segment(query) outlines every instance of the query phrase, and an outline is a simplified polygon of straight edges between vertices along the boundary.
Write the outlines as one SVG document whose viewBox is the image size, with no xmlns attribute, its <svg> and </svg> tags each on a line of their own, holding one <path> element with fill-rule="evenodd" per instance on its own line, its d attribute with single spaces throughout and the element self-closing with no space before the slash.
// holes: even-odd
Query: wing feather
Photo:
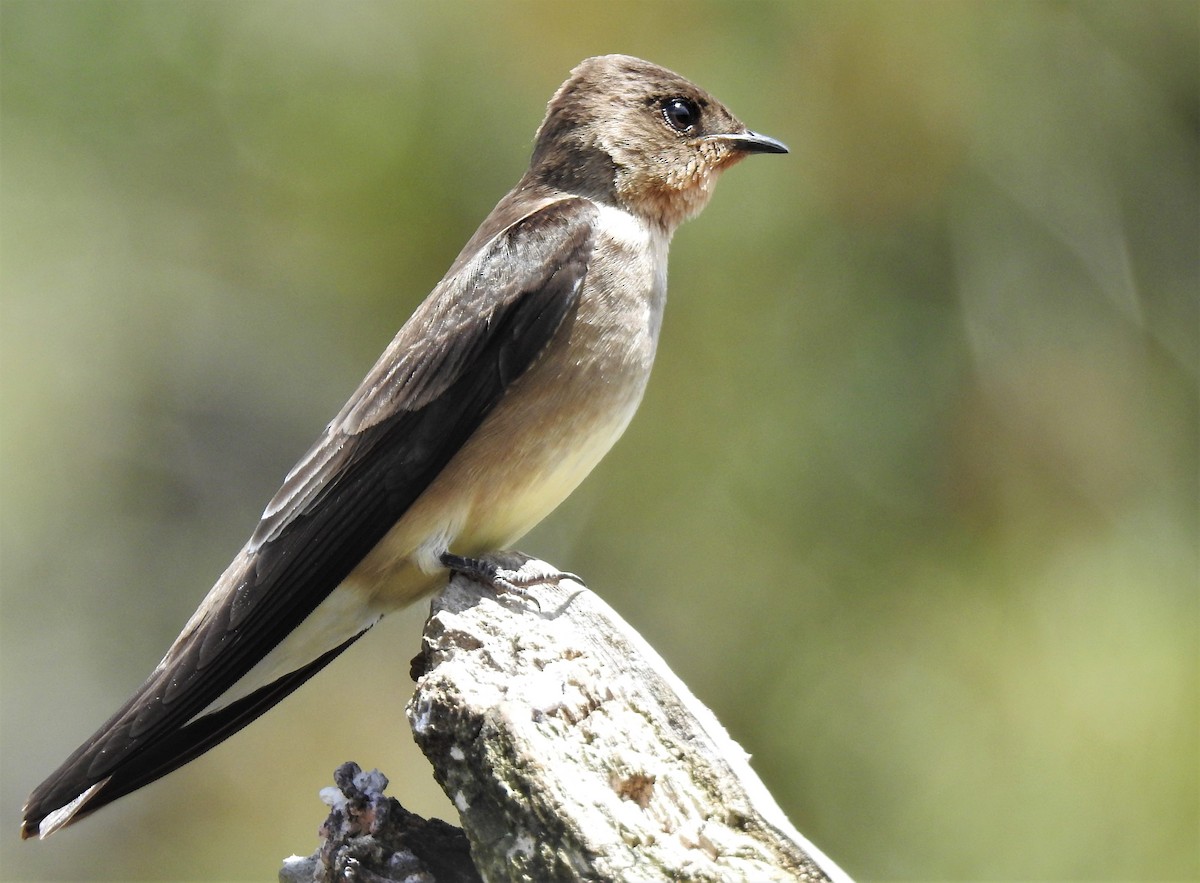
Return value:
<svg viewBox="0 0 1200 883">
<path fill-rule="evenodd" d="M 71 814 L 83 815 L 185 763 L 261 714 L 344 648 L 333 648 L 319 663 L 301 669 L 256 695 L 255 701 L 196 718 L 304 620 L 396 523 L 543 349 L 575 307 L 594 244 L 595 207 L 588 201 L 572 198 L 548 202 L 507 224 L 469 256 L 465 250 L 448 275 L 412 316 L 320 439 L 289 473 L 240 558 L 214 590 L 225 593 L 188 627 L 137 693 L 30 796 L 22 836 L 36 833 L 39 821 L 91 789 Z M 492 218 L 513 212 L 503 201 Z"/>
</svg>

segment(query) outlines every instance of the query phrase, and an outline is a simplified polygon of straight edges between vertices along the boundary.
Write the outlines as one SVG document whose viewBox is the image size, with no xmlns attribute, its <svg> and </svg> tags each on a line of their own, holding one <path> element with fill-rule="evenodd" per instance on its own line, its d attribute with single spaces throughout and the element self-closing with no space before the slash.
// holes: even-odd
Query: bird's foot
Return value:
<svg viewBox="0 0 1200 883">
<path fill-rule="evenodd" d="M 529 588 L 543 584 L 557 585 L 560 581 L 569 580 L 585 585 L 580 577 L 572 573 L 559 571 L 535 559 L 528 559 L 516 569 L 504 567 L 489 559 L 463 557 L 447 552 L 440 555 L 440 562 L 450 570 L 489 587 L 498 592 L 504 592 L 530 598 Z"/>
</svg>

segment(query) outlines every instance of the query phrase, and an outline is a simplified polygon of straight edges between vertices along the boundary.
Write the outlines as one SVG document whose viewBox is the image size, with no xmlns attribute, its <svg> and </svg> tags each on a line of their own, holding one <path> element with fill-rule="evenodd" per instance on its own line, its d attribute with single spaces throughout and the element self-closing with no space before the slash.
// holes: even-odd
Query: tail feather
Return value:
<svg viewBox="0 0 1200 883">
<path fill-rule="evenodd" d="M 81 819 L 118 798 L 162 777 L 202 754 L 244 727 L 279 702 L 329 663 L 361 636 L 365 629 L 305 666 L 288 674 L 231 704 L 175 730 L 163 734 L 133 752 L 102 778 L 89 774 L 105 744 L 109 728 L 124 716 L 121 712 L 87 741 L 54 773 L 33 791 L 25 806 L 21 839 L 43 838 Z M 135 698 L 122 712 L 137 704 Z"/>
</svg>

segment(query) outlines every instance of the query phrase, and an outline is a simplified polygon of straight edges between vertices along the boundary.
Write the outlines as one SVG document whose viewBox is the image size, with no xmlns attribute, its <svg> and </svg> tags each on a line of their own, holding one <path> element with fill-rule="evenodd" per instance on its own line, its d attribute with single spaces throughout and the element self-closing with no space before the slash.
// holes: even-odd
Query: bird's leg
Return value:
<svg viewBox="0 0 1200 883">
<path fill-rule="evenodd" d="M 489 559 L 465 557 L 446 552 L 440 556 L 440 562 L 449 569 L 496 590 L 528 598 L 530 588 L 539 584 L 555 584 L 568 579 L 584 585 L 582 579 L 575 574 L 545 567 L 539 568 L 528 568 L 524 565 L 516 569 L 505 568 Z"/>
</svg>

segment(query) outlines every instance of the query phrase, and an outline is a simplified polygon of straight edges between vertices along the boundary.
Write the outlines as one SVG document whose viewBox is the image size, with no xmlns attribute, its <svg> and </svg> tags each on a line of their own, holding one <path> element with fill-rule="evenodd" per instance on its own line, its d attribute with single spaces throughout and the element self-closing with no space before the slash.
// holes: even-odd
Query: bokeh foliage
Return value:
<svg viewBox="0 0 1200 883">
<path fill-rule="evenodd" d="M 617 50 L 644 56 L 697 79 L 755 128 L 789 142 L 792 156 L 756 158 L 728 174 L 704 217 L 680 230 L 672 251 L 671 297 L 656 373 L 634 426 L 599 470 L 522 548 L 584 575 L 640 629 L 739 739 L 795 824 L 854 875 L 867 879 L 1194 879 L 1200 876 L 1200 606 L 1197 557 L 1200 180 L 1200 33 L 1196 3 L 520 3 L 4 2 L 0 6 L 0 536 L 2 540 L 0 872 L 5 880 L 271 879 L 285 854 L 311 849 L 323 809 L 314 796 L 344 759 L 383 768 L 412 809 L 454 817 L 411 747 L 401 712 L 421 611 L 390 621 L 282 707 L 199 762 L 42 845 L 15 842 L 23 796 L 144 677 L 246 534 L 275 487 L 499 196 L 519 177 L 545 100 L 580 57 Z"/>
</svg>

